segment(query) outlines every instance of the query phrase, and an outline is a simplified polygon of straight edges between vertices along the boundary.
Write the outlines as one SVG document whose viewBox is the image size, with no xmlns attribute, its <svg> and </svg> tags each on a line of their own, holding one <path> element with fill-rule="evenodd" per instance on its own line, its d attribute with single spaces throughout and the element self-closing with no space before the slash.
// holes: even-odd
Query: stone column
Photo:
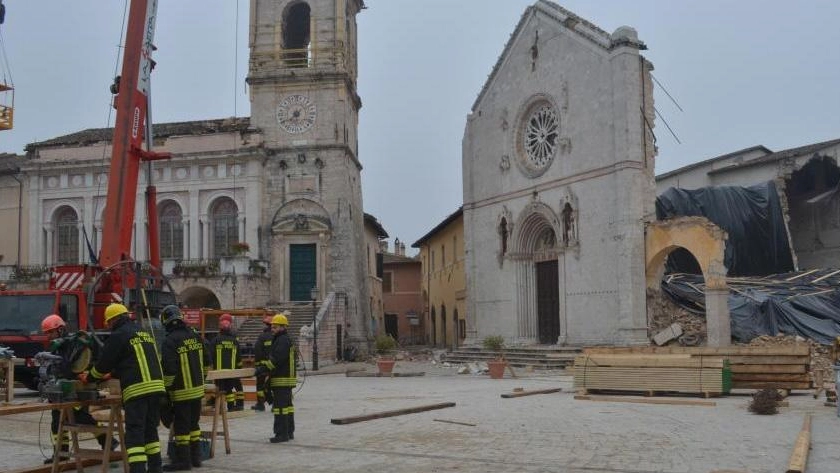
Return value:
<svg viewBox="0 0 840 473">
<path fill-rule="evenodd" d="M 188 218 L 183 218 L 181 223 L 182 225 L 182 251 L 183 259 L 190 259 L 190 222 Z"/>
<path fill-rule="evenodd" d="M 209 246 L 210 236 L 211 230 L 211 226 L 207 217 L 203 216 L 199 221 L 201 226 L 201 247 L 199 250 L 199 259 L 210 259 Z"/>
<path fill-rule="evenodd" d="M 46 243 L 44 264 L 49 265 L 53 264 L 54 252 L 53 248 L 54 242 L 54 228 L 52 224 L 48 223 L 49 224 L 44 225 L 44 230 L 46 234 Z"/>
<path fill-rule="evenodd" d="M 246 220 L 244 216 L 240 216 L 238 219 L 238 241 L 243 242 L 247 242 L 246 230 L 245 225 L 245 220 Z M 256 249 L 256 246 L 253 248 Z"/>
<path fill-rule="evenodd" d="M 729 346 L 731 342 L 731 330 L 728 304 L 729 288 L 715 289 L 707 287 L 705 297 L 708 346 L 718 347 Z"/>
<path fill-rule="evenodd" d="M 86 254 L 85 247 L 86 244 L 83 231 L 84 223 L 81 218 L 77 223 L 78 244 L 77 245 L 77 257 L 78 263 L 84 263 L 86 259 L 85 254 Z"/>
</svg>

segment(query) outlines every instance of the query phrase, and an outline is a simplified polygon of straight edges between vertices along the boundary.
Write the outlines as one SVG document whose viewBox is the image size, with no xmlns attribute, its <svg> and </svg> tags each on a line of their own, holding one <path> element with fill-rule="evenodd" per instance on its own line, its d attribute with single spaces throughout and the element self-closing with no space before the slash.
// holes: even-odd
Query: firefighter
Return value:
<svg viewBox="0 0 840 473">
<path fill-rule="evenodd" d="M 162 462 L 157 427 L 159 421 L 160 397 L 166 394 L 161 365 L 154 338 L 147 332 L 142 330 L 130 318 L 127 308 L 123 304 L 114 303 L 107 306 L 103 318 L 111 333 L 102 347 L 100 359 L 89 372 L 83 372 L 79 377 L 82 382 L 87 382 L 88 378 L 101 381 L 109 373 L 120 381 L 125 419 L 125 442 L 129 466 L 129 473 L 161 473 Z"/>
<path fill-rule="evenodd" d="M 296 385 L 296 372 L 295 349 L 287 332 L 288 321 L 286 316 L 282 314 L 276 314 L 272 319 L 271 330 L 274 335 L 268 360 L 257 369 L 259 375 L 267 371 L 269 376 L 269 385 L 272 392 L 273 401 L 274 427 L 273 425 L 274 437 L 270 438 L 270 443 L 277 443 L 286 442 L 294 438 L 295 425 L 294 420 L 294 408 L 292 402 L 292 390 Z"/>
<path fill-rule="evenodd" d="M 265 326 L 263 331 L 256 340 L 254 350 L 254 354 L 255 368 L 264 364 L 268 357 L 273 339 L 273 334 L 271 330 L 271 323 L 273 316 L 268 314 L 263 317 L 263 322 Z M 266 394 L 269 389 L 266 385 L 267 378 L 267 374 L 256 377 L 256 387 L 257 403 L 250 408 L 257 411 L 265 411 Z"/>
<path fill-rule="evenodd" d="M 212 343 L 213 365 L 216 370 L 237 369 L 242 367 L 242 363 L 239 342 L 232 330 L 232 315 L 225 313 L 220 316 L 219 323 L 219 333 Z M 244 409 L 244 392 L 240 378 L 218 380 L 217 385 L 220 393 L 224 392 L 228 411 L 238 411 Z"/>
<path fill-rule="evenodd" d="M 176 306 L 170 305 L 163 308 L 161 312 L 161 321 L 167 333 L 162 349 L 162 363 L 164 384 L 172 405 L 172 430 L 174 434 L 174 448 L 170 464 L 163 466 L 163 471 L 182 471 L 202 466 L 202 457 L 200 440 L 201 432 L 199 425 L 201 410 L 201 402 L 204 396 L 204 345 L 197 333 L 186 325 L 181 310 Z"/>
<path fill-rule="evenodd" d="M 58 314 L 50 314 L 41 321 L 41 332 L 46 334 L 50 342 L 49 353 L 62 357 L 58 371 L 53 373 L 58 377 L 65 379 L 71 379 L 75 377 L 71 367 L 78 348 L 90 347 L 90 339 L 84 334 L 68 334 L 65 321 Z M 60 416 L 60 411 L 55 409 L 51 411 L 51 430 L 53 444 L 60 442 L 60 451 L 69 452 L 69 439 L 66 434 L 62 439 L 58 439 L 58 431 Z M 92 425 L 97 425 L 96 421 L 90 414 L 86 405 L 73 408 L 73 419 L 75 424 Z M 102 448 L 105 448 L 106 434 L 100 434 L 96 438 Z M 111 447 L 112 451 L 118 447 L 119 443 L 116 439 L 112 439 Z M 45 459 L 44 464 L 52 463 L 53 457 Z"/>
</svg>

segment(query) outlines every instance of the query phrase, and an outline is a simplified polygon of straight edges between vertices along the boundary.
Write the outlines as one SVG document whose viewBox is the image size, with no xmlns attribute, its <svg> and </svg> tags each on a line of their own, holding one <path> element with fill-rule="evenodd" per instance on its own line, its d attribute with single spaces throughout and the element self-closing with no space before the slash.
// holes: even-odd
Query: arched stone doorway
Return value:
<svg viewBox="0 0 840 473">
<path fill-rule="evenodd" d="M 680 248 L 688 250 L 699 265 L 706 284 L 705 300 L 708 346 L 728 346 L 731 341 L 731 331 L 728 304 L 729 290 L 726 281 L 727 270 L 724 264 L 724 256 L 726 232 L 703 217 L 684 217 L 650 223 L 647 228 L 646 241 L 646 283 L 648 290 L 660 292 L 662 279 L 665 273 L 665 264 L 669 254 Z"/>
<path fill-rule="evenodd" d="M 332 289 L 329 278 L 325 276 L 331 263 L 330 244 L 332 233 L 332 224 L 328 213 L 319 203 L 303 198 L 290 201 L 281 207 L 274 216 L 271 226 L 270 252 L 272 288 L 276 298 L 281 301 L 310 301 L 310 290 L 314 287 L 319 288 L 320 296 L 325 297 Z"/>
<path fill-rule="evenodd" d="M 558 242 L 558 235 L 562 235 L 559 220 L 554 212 L 546 205 L 540 202 L 533 202 L 522 212 L 523 216 L 516 225 L 517 231 L 510 259 L 515 261 L 517 289 L 517 335 L 520 341 L 526 343 L 555 344 L 560 343 L 566 338 L 565 315 L 561 313 L 563 293 L 560 282 L 563 278 L 563 247 Z"/>
<path fill-rule="evenodd" d="M 216 295 L 209 289 L 199 286 L 196 286 L 185 289 L 180 295 L 181 304 L 187 308 L 200 308 L 221 309 L 220 301 Z"/>
</svg>

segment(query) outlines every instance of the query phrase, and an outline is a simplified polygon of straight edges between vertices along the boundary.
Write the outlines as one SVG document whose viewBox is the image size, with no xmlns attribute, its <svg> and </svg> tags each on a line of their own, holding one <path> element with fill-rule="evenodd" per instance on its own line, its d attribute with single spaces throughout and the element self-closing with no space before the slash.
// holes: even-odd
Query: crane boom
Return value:
<svg viewBox="0 0 840 473">
<path fill-rule="evenodd" d="M 147 122 L 151 72 L 154 66 L 152 55 L 158 0 L 132 0 L 129 15 L 122 69 L 118 87 L 119 92 L 116 98 L 116 116 L 112 146 L 112 154 L 104 215 L 102 244 L 100 263 L 104 268 L 130 258 L 130 252 L 135 211 L 140 162 L 170 158 L 169 153 L 154 153 L 151 149 L 143 150 L 142 145 L 146 136 L 145 127 L 152 125 Z M 149 228 L 149 233 L 156 236 L 157 228 Z M 151 214 L 157 210 L 153 207 L 146 210 Z"/>
</svg>

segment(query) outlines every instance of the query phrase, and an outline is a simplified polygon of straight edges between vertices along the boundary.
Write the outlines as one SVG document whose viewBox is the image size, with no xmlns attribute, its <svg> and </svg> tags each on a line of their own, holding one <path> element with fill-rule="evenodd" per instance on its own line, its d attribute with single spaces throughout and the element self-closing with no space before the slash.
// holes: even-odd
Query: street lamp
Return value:
<svg viewBox="0 0 840 473">
<path fill-rule="evenodd" d="M 313 333 L 312 356 L 312 367 L 313 371 L 318 371 L 318 349 L 317 338 L 318 334 L 317 325 L 317 318 L 316 301 L 319 293 L 318 286 L 313 286 L 310 291 L 310 296 L 312 301 L 313 311 Z"/>
</svg>

